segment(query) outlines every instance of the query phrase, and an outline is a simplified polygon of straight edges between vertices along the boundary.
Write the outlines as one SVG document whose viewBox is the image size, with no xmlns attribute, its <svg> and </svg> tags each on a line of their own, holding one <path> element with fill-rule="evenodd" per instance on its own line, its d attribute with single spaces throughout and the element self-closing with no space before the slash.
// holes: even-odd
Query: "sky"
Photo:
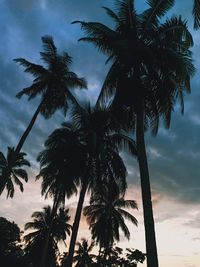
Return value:
<svg viewBox="0 0 200 267">
<path fill-rule="evenodd" d="M 92 21 L 100 21 L 111 26 L 110 21 L 101 8 L 103 6 L 112 6 L 113 1 L 101 0 L 0 0 L 0 34 L 1 38 L 0 51 L 0 119 L 1 123 L 0 138 L 0 151 L 5 153 L 8 146 L 15 146 L 31 118 L 39 103 L 39 97 L 29 103 L 25 97 L 19 100 L 15 96 L 21 89 L 31 84 L 31 76 L 24 73 L 22 68 L 13 62 L 14 58 L 23 57 L 32 62 L 41 63 L 39 53 L 42 49 L 41 44 L 41 37 L 45 35 L 52 35 L 59 51 L 67 51 L 73 58 L 72 70 L 82 77 L 86 78 L 88 82 L 88 90 L 80 92 L 76 89 L 75 93 L 79 100 L 87 99 L 94 103 L 101 87 L 108 68 L 105 64 L 105 57 L 88 44 L 76 41 L 83 35 L 78 25 L 72 25 L 71 22 L 75 20 Z M 146 137 L 147 150 L 151 180 L 159 259 L 161 267 L 199 267 L 200 261 L 200 146 L 199 138 L 200 134 L 200 82 L 199 78 L 200 70 L 200 41 L 199 32 L 193 32 L 191 15 L 192 5 L 192 0 L 177 0 L 173 10 L 167 15 L 182 14 L 188 21 L 189 28 L 192 32 L 194 38 L 193 57 L 197 71 L 191 82 L 192 94 L 185 96 L 185 113 L 182 117 L 179 107 L 175 108 L 172 118 L 171 128 L 167 130 L 161 127 L 157 137 L 153 137 L 147 132 Z M 39 166 L 35 159 L 40 151 L 47 136 L 65 120 L 61 112 L 57 112 L 51 119 L 45 120 L 40 116 L 37 120 L 35 125 L 23 148 L 32 165 L 29 171 L 29 182 L 25 185 L 25 189 L 23 194 L 17 190 L 13 199 L 7 199 L 5 194 L 0 195 L 0 215 L 16 223 L 21 227 L 29 220 L 32 213 L 52 201 L 40 197 L 40 181 L 35 182 L 35 176 L 39 170 Z M 123 247 L 137 248 L 145 252 L 145 245 L 139 174 L 136 160 L 127 155 L 123 155 L 128 169 L 128 178 L 129 187 L 126 198 L 138 201 L 139 210 L 133 212 L 139 222 L 138 227 L 130 225 L 131 233 L 131 238 L 128 243 L 123 237 L 119 245 Z M 82 216 L 79 238 L 89 236 L 88 226 Z M 68 205 L 71 209 L 72 217 L 75 211 L 77 198 L 74 197 L 68 201 Z M 146 7 L 145 0 L 136 0 L 136 7 L 139 12 Z M 87 196 L 86 203 L 88 202 L 89 196 Z"/>
</svg>

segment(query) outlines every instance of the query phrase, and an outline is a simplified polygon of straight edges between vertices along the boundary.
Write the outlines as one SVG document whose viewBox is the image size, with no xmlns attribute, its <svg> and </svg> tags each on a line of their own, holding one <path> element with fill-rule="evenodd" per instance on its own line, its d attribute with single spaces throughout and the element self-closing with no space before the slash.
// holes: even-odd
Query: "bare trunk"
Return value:
<svg viewBox="0 0 200 267">
<path fill-rule="evenodd" d="M 25 131 L 21 137 L 19 142 L 15 150 L 16 154 L 18 154 L 21 150 L 32 128 L 39 113 L 43 102 L 43 100 L 38 107 L 31 120 L 28 126 Z"/>
<path fill-rule="evenodd" d="M 154 222 L 152 205 L 151 196 L 151 192 L 148 166 L 146 152 L 144 136 L 144 116 L 143 109 L 142 105 L 140 105 L 137 111 L 137 119 L 136 134 L 136 138 L 138 154 L 139 167 L 140 171 L 141 183 L 142 197 L 144 217 L 145 235 L 146 242 L 147 262 L 147 267 L 158 267 L 158 260 L 157 253 L 156 240 Z"/>
<path fill-rule="evenodd" d="M 88 184 L 87 179 L 86 179 L 83 184 L 81 189 L 78 203 L 77 207 L 74 221 L 72 229 L 72 233 L 70 243 L 69 251 L 66 263 L 66 267 L 72 267 L 74 251 L 75 247 L 79 225 L 82 211 L 84 200 L 87 189 Z"/>
<path fill-rule="evenodd" d="M 54 201 L 53 205 L 52 210 L 51 216 L 50 223 L 47 235 L 45 242 L 42 256 L 40 264 L 40 267 L 46 267 L 47 255 L 48 253 L 49 241 L 51 233 L 51 231 L 53 223 L 54 218 L 58 208 L 58 204 L 59 204 L 58 198 L 57 197 Z"/>
</svg>

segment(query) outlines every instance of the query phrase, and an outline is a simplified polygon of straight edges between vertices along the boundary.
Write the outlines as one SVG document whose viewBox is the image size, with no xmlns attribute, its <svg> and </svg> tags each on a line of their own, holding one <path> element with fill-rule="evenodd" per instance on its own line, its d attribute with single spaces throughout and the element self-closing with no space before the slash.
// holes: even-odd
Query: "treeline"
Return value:
<svg viewBox="0 0 200 267">
<path fill-rule="evenodd" d="M 62 242 L 66 246 L 66 240 L 69 235 L 70 237 L 71 229 L 71 225 L 68 223 L 70 219 L 69 213 L 69 209 L 60 208 L 54 219 L 52 224 L 51 221 L 51 206 L 45 206 L 42 211 L 37 211 L 32 214 L 32 221 L 25 224 L 24 228 L 25 232 L 21 230 L 15 222 L 9 222 L 5 217 L 0 217 L 0 261 L 2 267 L 35 267 L 40 266 L 49 229 L 51 223 L 51 230 L 48 245 L 48 258 L 46 262 L 47 266 L 54 267 L 64 267 L 66 263 L 68 252 L 60 253 L 58 244 Z M 126 249 L 126 253 L 123 255 L 123 249 L 116 246 L 112 246 L 107 249 L 101 247 L 95 255 L 93 250 L 95 243 L 93 240 L 90 244 L 84 237 L 81 241 L 76 243 L 75 253 L 73 259 L 74 266 L 79 267 L 100 267 L 104 266 L 123 267 L 135 266 L 136 267 L 138 262 L 143 263 L 145 259 L 145 254 L 136 249 Z"/>
</svg>

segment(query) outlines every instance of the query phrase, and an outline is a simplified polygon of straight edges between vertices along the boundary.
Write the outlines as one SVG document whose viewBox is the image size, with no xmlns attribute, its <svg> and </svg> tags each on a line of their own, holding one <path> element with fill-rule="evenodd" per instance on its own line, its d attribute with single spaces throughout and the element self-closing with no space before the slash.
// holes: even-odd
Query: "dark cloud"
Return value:
<svg viewBox="0 0 200 267">
<path fill-rule="evenodd" d="M 89 85 L 88 93 L 75 91 L 81 100 L 88 97 L 94 102 L 102 85 L 108 66 L 104 66 L 105 58 L 91 46 L 85 43 L 78 43 L 77 40 L 83 35 L 79 25 L 70 25 L 73 20 L 100 21 L 110 25 L 110 21 L 101 8 L 101 6 L 113 4 L 105 0 L 99 1 L 89 0 L 85 1 L 71 0 L 39 0 L 25 1 L 5 0 L 1 3 L 0 32 L 1 36 L 0 57 L 0 70 L 1 74 L 0 87 L 1 94 L 0 103 L 1 130 L 0 135 L 0 149 L 5 152 L 7 145 L 16 145 L 20 137 L 30 120 L 39 103 L 39 99 L 29 103 L 25 98 L 18 100 L 14 97 L 18 91 L 31 83 L 31 77 L 23 73 L 23 69 L 17 66 L 11 59 L 18 57 L 24 57 L 33 62 L 40 63 L 39 52 L 41 48 L 41 36 L 48 34 L 53 36 L 59 51 L 65 50 L 73 56 L 74 62 L 72 69 L 80 75 L 86 77 Z M 167 131 L 162 128 L 155 139 L 148 134 L 146 139 L 152 186 L 153 191 L 173 196 L 177 199 L 186 203 L 198 202 L 200 198 L 200 171 L 199 167 L 200 153 L 200 144 L 199 140 L 200 126 L 199 106 L 200 92 L 199 71 L 192 81 L 192 94 L 186 96 L 185 114 L 183 118 L 178 112 L 173 115 L 171 129 Z M 44 120 L 40 115 L 23 149 L 28 152 L 28 156 L 35 167 L 39 166 L 33 161 L 41 149 L 44 141 L 51 131 L 60 125 L 64 118 L 58 111 L 50 120 Z M 129 156 L 125 156 L 129 172 L 129 183 L 139 185 L 139 173 L 136 160 Z M 188 16 L 188 10 L 192 9 L 191 1 L 178 1 L 170 15 L 178 12 L 188 18 L 190 26 L 192 24 L 191 16 Z M 198 34 L 194 32 L 195 46 L 193 50 L 196 66 L 200 66 L 198 59 L 199 49 Z M 141 11 L 144 6 L 141 1 L 136 1 L 136 8 Z"/>
</svg>

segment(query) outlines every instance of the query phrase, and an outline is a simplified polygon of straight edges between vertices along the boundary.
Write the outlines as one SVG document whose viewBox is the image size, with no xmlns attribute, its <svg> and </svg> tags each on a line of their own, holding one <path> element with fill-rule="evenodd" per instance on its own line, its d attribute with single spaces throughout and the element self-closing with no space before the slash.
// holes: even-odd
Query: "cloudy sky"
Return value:
<svg viewBox="0 0 200 267">
<path fill-rule="evenodd" d="M 13 58 L 22 57 L 40 64 L 39 52 L 41 48 L 41 36 L 48 35 L 53 36 L 56 45 L 60 51 L 66 50 L 72 56 L 74 61 L 72 69 L 80 75 L 85 77 L 88 82 L 88 92 L 76 93 L 80 99 L 87 98 L 94 102 L 100 89 L 107 70 L 104 64 L 105 60 L 91 45 L 76 42 L 83 34 L 78 25 L 70 25 L 73 20 L 100 21 L 109 24 L 109 20 L 104 13 L 100 6 L 111 6 L 113 1 L 103 0 L 0 0 L 0 34 L 1 38 L 0 51 L 0 119 L 1 123 L 0 138 L 0 150 L 6 152 L 7 146 L 15 146 L 28 123 L 39 102 L 39 98 L 27 103 L 26 96 L 20 100 L 15 98 L 16 93 L 31 83 L 31 77 L 24 73 L 22 68 L 13 63 Z M 159 135 L 155 138 L 148 134 L 146 138 L 153 196 L 159 257 L 161 267 L 173 266 L 178 267 L 198 267 L 200 263 L 200 146 L 199 138 L 200 134 L 200 85 L 199 79 L 200 59 L 199 55 L 200 41 L 199 32 L 193 32 L 195 44 L 193 49 L 195 65 L 197 69 L 196 75 L 192 80 L 192 95 L 185 95 L 185 113 L 183 117 L 177 108 L 173 115 L 170 131 L 160 128 Z M 29 172 L 29 182 L 26 186 L 23 194 L 17 191 L 13 200 L 6 200 L 5 194 L 0 195 L 0 215 L 15 221 L 22 227 L 29 219 L 32 212 L 41 208 L 45 204 L 50 203 L 50 199 L 45 202 L 40 196 L 40 182 L 35 182 L 34 178 L 37 173 L 39 167 L 35 160 L 43 145 L 45 138 L 64 121 L 63 115 L 58 112 L 49 120 L 44 120 L 40 115 L 23 149 L 27 153 L 32 166 Z M 145 252 L 141 197 L 138 169 L 135 160 L 125 155 L 129 173 L 129 189 L 126 197 L 138 200 L 139 210 L 133 214 L 140 220 L 138 228 L 130 227 L 132 233 L 130 243 L 122 238 L 120 246 L 138 248 Z M 192 25 L 191 13 L 192 7 L 192 0 L 176 0 L 177 3 L 170 14 L 182 14 L 187 20 L 192 31 Z M 83 217 L 79 237 L 88 235 L 88 227 Z M 136 0 L 136 6 L 139 12 L 146 6 L 145 0 Z M 76 206 L 76 198 L 72 198 L 69 203 L 73 214 Z"/>
</svg>

